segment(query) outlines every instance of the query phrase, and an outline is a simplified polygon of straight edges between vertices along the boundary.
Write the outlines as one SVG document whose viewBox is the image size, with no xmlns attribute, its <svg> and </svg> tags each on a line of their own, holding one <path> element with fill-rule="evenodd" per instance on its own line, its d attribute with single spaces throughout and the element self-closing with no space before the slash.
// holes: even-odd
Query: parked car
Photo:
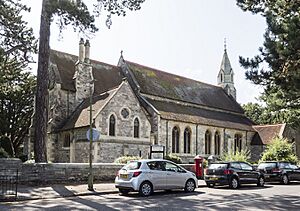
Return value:
<svg viewBox="0 0 300 211">
<path fill-rule="evenodd" d="M 205 181 L 208 187 L 213 187 L 216 185 L 229 185 L 229 187 L 233 189 L 237 189 L 241 184 L 257 184 L 257 186 L 259 186 L 263 187 L 265 182 L 264 175 L 264 174 L 260 172 L 255 170 L 251 165 L 245 162 L 239 162 L 236 161 L 232 162 L 223 162 L 211 163 L 206 170 L 205 175 Z"/>
<path fill-rule="evenodd" d="M 273 161 L 269 161 L 267 162 L 263 162 L 258 165 L 258 170 L 259 170 L 264 173 L 266 181 L 272 182 L 279 181 L 284 184 L 288 184 L 291 181 L 300 181 L 300 167 L 292 164 L 292 163 L 281 161 L 283 162 Z"/>
<path fill-rule="evenodd" d="M 115 187 L 118 188 L 121 194 L 127 194 L 131 191 L 137 191 L 142 196 L 147 196 L 151 195 L 154 190 L 159 190 L 183 189 L 187 192 L 193 192 L 198 185 L 198 181 L 194 173 L 190 172 L 174 163 L 170 161 L 161 159 L 150 159 L 146 160 L 141 160 L 133 161 L 124 166 L 121 170 L 119 170 L 115 179 Z"/>
</svg>

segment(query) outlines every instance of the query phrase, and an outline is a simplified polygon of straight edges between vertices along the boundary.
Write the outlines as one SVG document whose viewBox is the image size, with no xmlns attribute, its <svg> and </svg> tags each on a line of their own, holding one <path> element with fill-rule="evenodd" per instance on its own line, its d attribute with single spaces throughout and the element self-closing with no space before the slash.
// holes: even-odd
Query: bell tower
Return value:
<svg viewBox="0 0 300 211">
<path fill-rule="evenodd" d="M 219 73 L 217 79 L 219 87 L 220 86 L 225 90 L 227 94 L 232 96 L 235 100 L 236 98 L 236 90 L 234 86 L 234 73 L 233 71 L 228 57 L 226 45 L 226 38 L 224 41 L 224 52 L 221 64 Z"/>
</svg>

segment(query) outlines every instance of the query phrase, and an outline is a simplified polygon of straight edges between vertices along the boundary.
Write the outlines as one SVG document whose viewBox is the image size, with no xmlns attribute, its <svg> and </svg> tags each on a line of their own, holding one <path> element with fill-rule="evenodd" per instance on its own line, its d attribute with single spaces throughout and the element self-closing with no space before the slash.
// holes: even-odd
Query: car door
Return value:
<svg viewBox="0 0 300 211">
<path fill-rule="evenodd" d="M 295 167 L 294 171 L 296 176 L 296 180 L 300 181 L 300 167 L 299 166 L 295 166 Z"/>
<path fill-rule="evenodd" d="M 300 168 L 298 166 L 291 164 L 290 163 L 290 167 L 292 170 L 292 174 L 291 172 L 292 178 L 291 176 L 290 180 L 300 180 Z"/>
<path fill-rule="evenodd" d="M 166 172 L 164 167 L 165 163 L 162 161 L 151 161 L 147 163 L 147 164 L 150 170 L 149 173 L 149 179 L 153 185 L 154 190 L 163 189 L 165 188 L 167 184 L 166 183 Z"/>
<path fill-rule="evenodd" d="M 243 181 L 246 183 L 257 183 L 258 177 L 258 172 L 254 171 L 252 166 L 246 163 L 242 162 L 240 163 L 243 173 Z"/>
<path fill-rule="evenodd" d="M 244 178 L 245 176 L 243 170 L 242 171 L 241 166 L 239 162 L 232 162 L 231 164 L 230 162 L 230 167 L 238 176 L 240 183 L 243 183 L 244 182 Z"/>
<path fill-rule="evenodd" d="M 178 166 L 170 162 L 166 161 L 166 163 L 165 167 L 167 175 L 166 176 L 167 189 L 171 189 L 182 188 L 185 186 L 186 178 L 186 172 L 183 170 Z"/>
<path fill-rule="evenodd" d="M 283 172 L 283 175 L 285 172 L 288 176 L 289 180 L 293 180 L 294 176 L 293 169 L 291 169 L 290 164 L 286 162 L 280 162 L 279 165 L 279 170 L 280 168 Z"/>
</svg>

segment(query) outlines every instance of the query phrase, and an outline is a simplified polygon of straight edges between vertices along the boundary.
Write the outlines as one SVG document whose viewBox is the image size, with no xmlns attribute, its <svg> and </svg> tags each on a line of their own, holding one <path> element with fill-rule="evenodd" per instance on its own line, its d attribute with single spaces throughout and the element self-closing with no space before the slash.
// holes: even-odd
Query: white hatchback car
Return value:
<svg viewBox="0 0 300 211">
<path fill-rule="evenodd" d="M 198 185 L 198 181 L 194 173 L 190 172 L 174 163 L 170 161 L 161 159 L 150 159 L 144 160 L 131 161 L 120 170 L 119 170 L 117 175 L 115 179 L 115 185 L 119 190 L 120 194 L 127 194 L 131 191 L 138 191 L 141 196 L 147 196 L 151 195 L 154 190 L 159 190 L 183 189 L 187 192 L 193 192 Z"/>
</svg>

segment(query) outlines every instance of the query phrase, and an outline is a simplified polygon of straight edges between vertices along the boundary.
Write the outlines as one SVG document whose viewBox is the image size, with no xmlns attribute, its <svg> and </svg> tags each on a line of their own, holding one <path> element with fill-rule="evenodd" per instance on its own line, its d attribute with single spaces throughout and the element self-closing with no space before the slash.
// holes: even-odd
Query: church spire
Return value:
<svg viewBox="0 0 300 211">
<path fill-rule="evenodd" d="M 226 92 L 229 95 L 236 99 L 236 90 L 234 86 L 234 78 L 233 80 L 234 73 L 231 66 L 229 58 L 227 52 L 226 37 L 224 40 L 224 51 L 222 60 L 219 73 L 218 76 L 218 85 L 222 87 Z"/>
</svg>

